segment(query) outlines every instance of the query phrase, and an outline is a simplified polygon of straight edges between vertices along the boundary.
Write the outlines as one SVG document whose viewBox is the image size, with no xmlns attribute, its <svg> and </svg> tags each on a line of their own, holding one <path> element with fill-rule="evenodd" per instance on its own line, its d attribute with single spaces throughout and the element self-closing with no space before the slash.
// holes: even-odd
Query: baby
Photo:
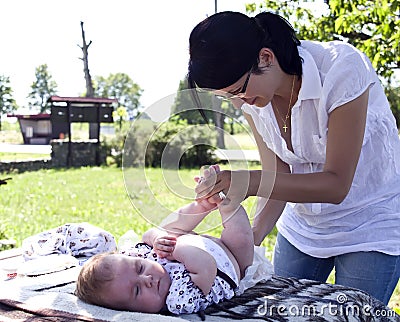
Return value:
<svg viewBox="0 0 400 322">
<path fill-rule="evenodd" d="M 141 243 L 123 254 L 107 253 L 96 255 L 84 265 L 78 277 L 76 295 L 84 301 L 113 309 L 153 313 L 157 313 L 166 310 L 176 314 L 200 312 L 214 303 L 233 297 L 240 280 L 244 277 L 246 268 L 252 264 L 254 251 L 253 235 L 246 212 L 242 206 L 233 211 L 228 207 L 229 201 L 221 194 L 222 199 L 215 204 L 205 200 L 189 204 L 168 216 L 160 225 L 162 229 L 152 228 L 143 234 Z M 223 229 L 220 238 L 195 234 L 192 230 L 217 206 L 222 217 Z M 218 166 L 212 166 L 204 176 L 219 170 Z"/>
</svg>

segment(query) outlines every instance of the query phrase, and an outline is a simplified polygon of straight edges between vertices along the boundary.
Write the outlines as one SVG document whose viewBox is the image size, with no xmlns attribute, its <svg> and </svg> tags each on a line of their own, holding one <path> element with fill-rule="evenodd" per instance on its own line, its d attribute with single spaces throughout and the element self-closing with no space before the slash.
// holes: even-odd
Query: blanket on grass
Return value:
<svg viewBox="0 0 400 322">
<path fill-rule="evenodd" d="M 304 280 L 274 276 L 270 279 L 247 290 L 240 296 L 208 308 L 203 317 L 197 314 L 183 315 L 179 316 L 155 314 L 149 314 L 111 310 L 82 302 L 73 294 L 75 287 L 75 281 L 79 273 L 79 267 L 73 267 L 65 270 L 33 277 L 20 277 L 0 282 L 0 308 L 4 308 L 0 315 L 0 321 L 8 321 L 4 306 L 17 311 L 27 312 L 36 318 L 45 317 L 46 321 L 99 321 L 175 322 L 200 321 L 204 319 L 209 322 L 222 322 L 238 319 L 246 322 L 254 321 L 400 321 L 400 316 L 383 304 L 362 291 L 340 286 Z"/>
</svg>

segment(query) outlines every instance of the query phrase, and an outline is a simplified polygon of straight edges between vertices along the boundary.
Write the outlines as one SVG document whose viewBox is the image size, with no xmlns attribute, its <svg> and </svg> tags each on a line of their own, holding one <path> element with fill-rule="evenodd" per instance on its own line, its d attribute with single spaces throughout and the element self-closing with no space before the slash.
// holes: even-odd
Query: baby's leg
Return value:
<svg viewBox="0 0 400 322">
<path fill-rule="evenodd" d="M 240 278 L 244 277 L 246 268 L 251 265 L 252 265 L 254 252 L 254 241 L 253 234 L 246 211 L 241 205 L 235 212 L 233 212 L 224 210 L 223 204 L 225 201 L 219 206 L 222 222 L 224 228 L 221 235 L 221 240 L 229 249 L 235 257 L 238 262 L 241 274 Z"/>
</svg>

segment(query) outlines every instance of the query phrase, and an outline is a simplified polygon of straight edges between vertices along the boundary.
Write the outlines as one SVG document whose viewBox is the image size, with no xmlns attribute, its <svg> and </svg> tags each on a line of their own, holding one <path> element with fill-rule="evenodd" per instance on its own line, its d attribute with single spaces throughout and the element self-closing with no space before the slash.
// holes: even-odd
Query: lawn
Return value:
<svg viewBox="0 0 400 322">
<path fill-rule="evenodd" d="M 7 185 L 1 186 L 0 202 L 2 206 L 0 210 L 0 226 L 7 236 L 15 239 L 19 247 L 24 238 L 50 228 L 69 222 L 88 222 L 108 230 L 117 238 L 129 229 L 133 229 L 139 234 L 160 221 L 165 215 L 186 203 L 194 196 L 193 189 L 195 185 L 193 177 L 198 174 L 198 170 L 180 170 L 178 175 L 173 171 L 157 169 L 134 169 L 124 174 L 126 179 L 133 183 L 129 185 L 129 199 L 122 170 L 114 167 L 86 167 L 74 169 L 62 170 L 45 170 L 3 175 L 12 178 Z M 206 232 L 213 235 L 218 235 L 221 229 L 220 223 L 216 221 L 218 213 L 214 212 L 208 224 L 199 227 L 200 232 Z M 250 199 L 245 202 L 251 216 L 254 199 Z M 180 190 L 179 186 L 185 187 Z"/>
<path fill-rule="evenodd" d="M 89 167 L 85 168 L 58 170 L 45 170 L 15 174 L 0 175 L 0 179 L 7 176 L 12 178 L 6 185 L 0 186 L 0 233 L 4 232 L 8 238 L 16 239 L 17 246 L 21 246 L 22 240 L 27 237 L 45 230 L 53 228 L 65 223 L 74 222 L 87 222 L 103 228 L 113 234 L 117 239 L 125 232 L 130 229 L 135 230 L 139 235 L 152 226 L 153 223 L 157 224 L 167 213 L 188 202 L 194 196 L 192 190 L 195 185 L 193 177 L 198 174 L 198 170 L 181 170 L 177 173 L 173 171 L 157 169 L 133 169 L 128 172 L 123 173 L 120 168 L 110 167 Z M 211 235 L 218 236 L 221 230 L 218 214 L 214 212 L 206 223 L 199 227 L 198 232 L 206 232 Z M 276 233 L 276 229 L 266 238 L 263 244 L 267 250 L 267 256 L 271 259 Z M 388 306 L 400 311 L 400 282 Z M 243 203 L 251 219 L 254 213 L 255 198 L 250 198 Z M 333 274 L 328 280 L 333 283 Z M 125 188 L 125 179 L 129 183 Z"/>
</svg>

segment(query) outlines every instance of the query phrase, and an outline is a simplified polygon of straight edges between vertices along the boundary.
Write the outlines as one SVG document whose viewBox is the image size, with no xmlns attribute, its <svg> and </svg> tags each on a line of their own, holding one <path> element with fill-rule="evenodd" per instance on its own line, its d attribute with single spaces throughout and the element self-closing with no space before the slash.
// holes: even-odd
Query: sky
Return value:
<svg viewBox="0 0 400 322">
<path fill-rule="evenodd" d="M 143 89 L 141 104 L 144 108 L 165 97 L 174 93 L 187 72 L 188 55 L 188 41 L 190 33 L 196 24 L 215 12 L 215 0 L 71 0 L 67 1 L 53 0 L 2 0 L 0 24 L 1 35 L 0 58 L 0 75 L 9 76 L 14 98 L 20 107 L 27 106 L 27 96 L 35 79 L 35 68 L 43 64 L 48 64 L 48 70 L 58 85 L 58 96 L 80 96 L 85 90 L 85 83 L 81 49 L 77 46 L 82 44 L 80 21 L 84 22 L 86 42 L 92 41 L 89 50 L 89 67 L 92 78 L 96 76 L 106 77 L 112 73 L 125 73 Z M 248 0 L 218 0 L 217 4 L 218 11 L 228 10 L 245 12 L 245 4 L 254 1 Z"/>
</svg>

